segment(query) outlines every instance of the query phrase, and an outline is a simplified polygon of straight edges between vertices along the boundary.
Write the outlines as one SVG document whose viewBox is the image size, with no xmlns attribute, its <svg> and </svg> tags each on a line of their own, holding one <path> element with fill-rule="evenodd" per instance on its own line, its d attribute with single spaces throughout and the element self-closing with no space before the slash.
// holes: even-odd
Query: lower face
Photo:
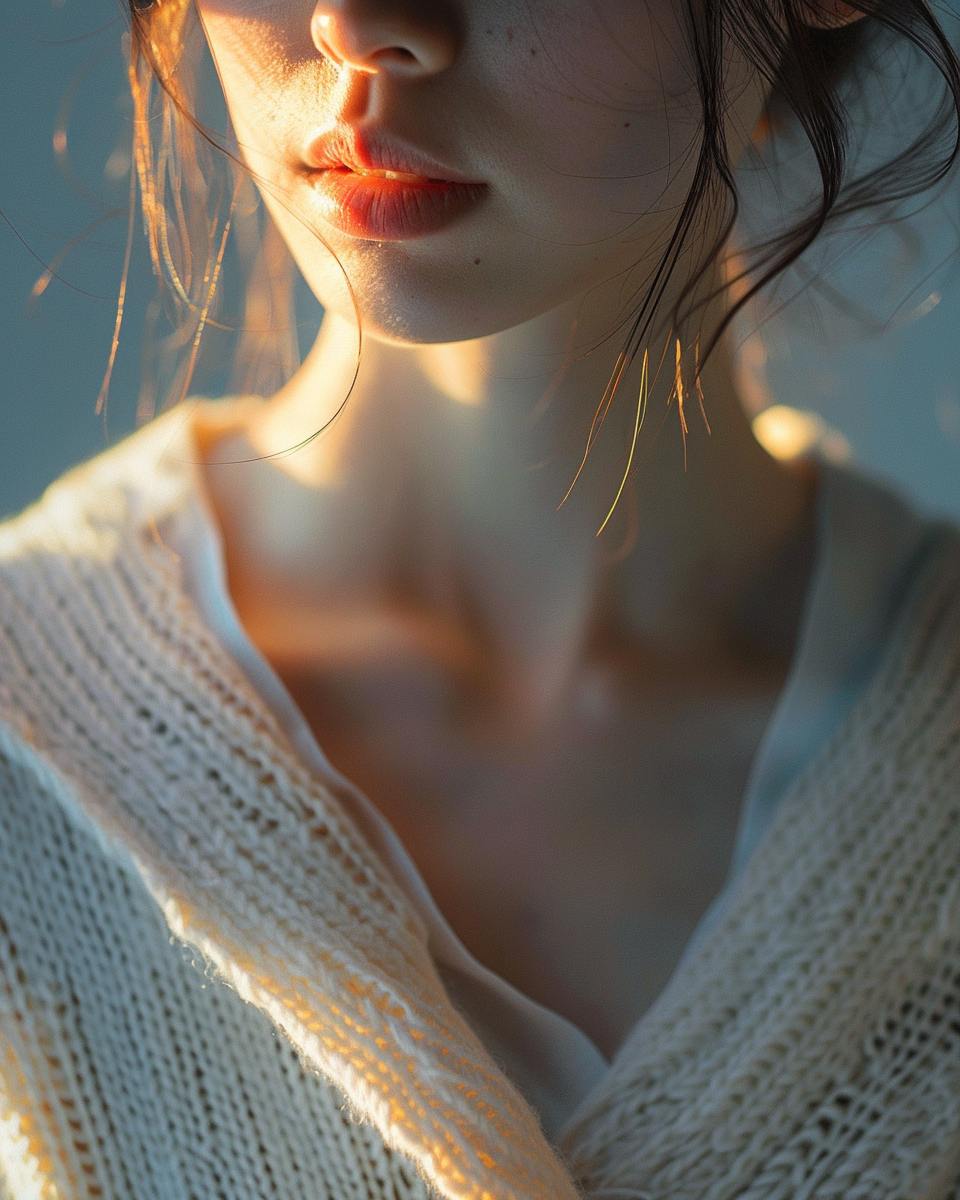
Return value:
<svg viewBox="0 0 960 1200">
<path fill-rule="evenodd" d="M 312 31 L 314 0 L 196 0 L 243 154 L 259 182 L 264 199 L 309 284 L 324 305 L 350 318 L 358 314 L 366 334 L 407 343 L 462 341 L 519 325 L 612 278 L 622 278 L 625 301 L 634 295 L 663 250 L 693 176 L 702 117 L 682 25 L 683 3 L 671 0 L 458 0 L 455 11 L 410 0 L 383 0 L 457 32 L 444 69 L 414 74 L 390 69 L 359 71 L 321 54 Z M 329 152 L 345 138 L 379 170 L 374 176 L 334 162 Z M 751 109 L 734 132 L 745 139 L 755 114 Z M 383 162 L 415 170 L 382 171 Z"/>
</svg>

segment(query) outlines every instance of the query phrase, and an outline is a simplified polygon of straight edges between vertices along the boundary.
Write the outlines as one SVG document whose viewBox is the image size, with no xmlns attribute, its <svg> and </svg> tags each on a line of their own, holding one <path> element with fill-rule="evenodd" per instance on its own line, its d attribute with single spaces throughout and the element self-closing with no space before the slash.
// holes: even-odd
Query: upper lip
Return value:
<svg viewBox="0 0 960 1200">
<path fill-rule="evenodd" d="M 306 165 L 313 170 L 346 169 L 358 174 L 388 171 L 428 180 L 477 185 L 477 181 L 449 168 L 417 150 L 402 144 L 384 131 L 370 128 L 363 129 L 340 125 L 312 135 L 305 146 L 304 157 Z"/>
</svg>

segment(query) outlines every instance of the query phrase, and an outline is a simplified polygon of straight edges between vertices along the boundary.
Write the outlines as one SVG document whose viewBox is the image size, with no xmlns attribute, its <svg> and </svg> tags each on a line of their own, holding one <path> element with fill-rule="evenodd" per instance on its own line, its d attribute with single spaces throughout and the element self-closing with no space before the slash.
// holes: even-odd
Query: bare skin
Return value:
<svg viewBox="0 0 960 1200">
<path fill-rule="evenodd" d="M 311 452 L 208 472 L 227 551 L 231 592 L 247 632 L 281 676 L 331 761 L 370 796 L 398 832 L 448 920 L 474 955 L 524 991 L 577 1022 L 609 1055 L 662 987 L 727 869 L 747 773 L 787 670 L 809 559 L 813 480 L 770 460 L 753 439 L 731 390 L 720 408 L 721 379 L 713 378 L 709 405 L 713 435 L 692 420 L 686 473 L 677 414 L 643 444 L 646 460 L 637 481 L 638 542 L 627 558 L 608 563 L 617 541 L 597 539 L 586 493 L 555 509 L 577 464 L 564 437 L 570 418 L 525 423 L 542 381 L 524 380 L 469 407 L 438 393 L 412 351 L 376 346 L 345 418 Z M 265 439 L 291 393 L 249 419 L 243 441 L 222 437 L 214 454 L 224 460 L 244 456 Z M 407 374 L 404 385 L 385 395 L 384 381 Z M 571 412 L 561 391 L 550 413 Z"/>
<path fill-rule="evenodd" d="M 686 463 L 677 403 L 656 390 L 638 445 L 634 481 L 603 538 L 596 537 L 621 478 L 641 365 L 624 380 L 623 398 L 568 501 L 560 508 L 617 351 L 625 288 L 655 248 L 665 217 L 645 189 L 652 175 L 670 176 L 662 126 L 689 120 L 681 58 L 638 153 L 651 159 L 629 203 L 648 214 L 627 237 L 611 216 L 622 184 L 595 177 L 590 208 L 582 179 L 545 194 L 545 222 L 565 222 L 563 241 L 534 236 L 520 216 L 542 185 L 534 166 L 510 192 L 511 155 L 524 140 L 505 131 L 503 181 L 491 167 L 491 204 L 456 228 L 406 243 L 361 243 L 324 228 L 355 289 L 366 339 L 359 378 L 344 412 L 324 435 L 296 454 L 225 467 L 218 463 L 284 451 L 338 410 L 357 364 L 354 315 L 324 251 L 306 235 L 295 170 L 268 149 L 278 113 L 296 127 L 280 84 L 315 67 L 318 90 L 344 119 L 393 121 L 412 134 L 438 128 L 429 89 L 440 89 L 461 151 L 482 111 L 486 29 L 497 31 L 496 70 L 512 63 L 506 32 L 531 5 L 471 4 L 465 35 L 445 4 L 268 4 L 259 0 L 203 0 L 199 3 L 238 130 L 256 169 L 273 162 L 263 193 L 306 274 L 330 309 L 318 345 L 288 386 L 229 431 L 204 431 L 209 487 L 224 538 L 231 592 L 246 631 L 283 679 L 331 761 L 367 793 L 396 829 L 454 930 L 482 961 L 539 1001 L 574 1020 L 610 1055 L 662 986 L 727 871 L 745 779 L 789 665 L 810 565 L 815 477 L 770 459 L 750 435 L 723 349 L 708 362 L 702 382 L 712 434 L 688 395 Z M 582 159 L 598 138 L 592 122 L 623 125 L 622 98 L 594 104 L 574 134 Z M 763 99 L 747 82 L 730 120 L 743 142 Z M 562 139 L 571 113 L 554 113 L 536 136 Z M 638 6 L 611 3 L 608 22 L 634 21 Z M 473 257 L 490 260 L 486 276 L 470 275 Z M 278 81 L 264 103 L 263 80 L 274 70 Z M 641 55 L 634 94 L 651 70 Z M 575 20 L 568 55 L 585 32 Z M 537 122 L 544 103 L 531 83 Z"/>
</svg>

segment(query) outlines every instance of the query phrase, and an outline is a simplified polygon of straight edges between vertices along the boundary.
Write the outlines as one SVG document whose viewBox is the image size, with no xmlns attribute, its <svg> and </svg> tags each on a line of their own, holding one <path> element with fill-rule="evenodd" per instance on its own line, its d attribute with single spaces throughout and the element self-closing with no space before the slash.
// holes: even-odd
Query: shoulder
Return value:
<svg viewBox="0 0 960 1200">
<path fill-rule="evenodd" d="M 47 488 L 39 500 L 18 515 L 0 523 L 0 567 L 46 553 L 102 557 L 110 532 L 158 518 L 181 502 L 193 482 L 191 466 L 196 462 L 190 416 L 187 406 L 180 406 L 89 460 L 68 471 Z"/>
<path fill-rule="evenodd" d="M 22 672 L 37 669 L 44 655 L 63 658 L 71 633 L 85 634 L 90 655 L 95 644 L 110 648 L 123 609 L 128 617 L 158 603 L 183 607 L 185 586 L 177 541 L 202 525 L 205 502 L 201 468 L 200 436 L 208 427 L 230 420 L 245 401 L 189 401 L 161 416 L 111 448 L 64 474 L 32 505 L 18 515 L 0 523 L 0 716 L 5 710 L 4 689 L 16 685 Z"/>
<path fill-rule="evenodd" d="M 18 516 L 0 524 L 0 716 L 12 721 L 63 720 L 69 677 L 116 642 L 120 594 L 160 571 L 169 585 L 175 581 L 174 562 L 157 535 L 158 522 L 185 504 L 190 489 L 189 448 L 179 433 L 180 414 L 172 412 L 113 448 L 67 473 L 48 488 L 41 499 Z M 131 598 L 123 608 L 137 607 Z"/>
<path fill-rule="evenodd" d="M 250 707 L 248 684 L 192 602 L 177 538 L 197 527 L 202 512 L 196 475 L 197 459 L 186 414 L 175 409 L 123 443 L 62 477 L 28 511 L 0 525 L 0 722 L 24 736 L 67 779 L 89 781 L 94 796 L 122 777 L 169 772 L 184 750 L 170 744 L 176 713 L 196 736 L 200 708 L 206 729 L 221 729 L 229 707 Z"/>
<path fill-rule="evenodd" d="M 917 791 L 948 789 L 951 804 L 960 782 L 960 733 L 960 530 L 953 522 L 919 512 L 889 487 L 846 471 L 834 474 L 832 503 L 835 509 L 830 571 L 824 586 L 835 611 L 847 611 L 846 621 L 859 626 L 851 657 L 851 674 L 860 677 L 860 696 L 848 726 L 859 729 L 858 740 L 849 744 L 860 756 L 870 742 L 885 771 L 905 770 L 904 787 Z"/>
<path fill-rule="evenodd" d="M 880 663 L 888 646 L 906 635 L 906 627 L 917 620 L 922 596 L 931 590 L 960 589 L 957 567 L 960 530 L 950 522 L 922 511 L 891 485 L 854 469 L 824 465 L 819 520 L 820 560 L 815 597 L 821 624 L 836 624 L 853 631 L 856 655 Z"/>
</svg>

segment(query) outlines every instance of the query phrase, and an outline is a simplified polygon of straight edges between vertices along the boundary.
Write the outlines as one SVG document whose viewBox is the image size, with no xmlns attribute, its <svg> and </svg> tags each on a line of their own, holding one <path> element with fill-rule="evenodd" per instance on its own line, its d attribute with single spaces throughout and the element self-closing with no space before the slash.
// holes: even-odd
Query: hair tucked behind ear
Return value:
<svg viewBox="0 0 960 1200">
<path fill-rule="evenodd" d="M 752 285 L 738 300 L 729 317 L 801 257 L 827 225 L 858 213 L 894 213 L 902 202 L 926 192 L 948 177 L 960 152 L 960 60 L 928 0 L 856 0 L 854 7 L 864 19 L 832 30 L 809 24 L 811 6 L 819 0 L 741 0 L 731 8 L 728 34 L 772 85 L 766 114 L 770 129 L 799 128 L 810 146 L 819 176 L 819 189 L 794 224 L 750 252 Z M 876 70 L 887 56 L 895 57 L 908 50 L 901 71 L 927 70 L 927 111 L 910 116 L 917 123 L 912 138 L 898 145 L 895 119 L 891 121 L 891 145 L 888 155 L 861 173 L 849 170 L 849 153 L 857 111 L 850 90 L 843 91 L 850 68 L 857 63 Z M 717 164 L 732 192 L 728 164 Z"/>
<path fill-rule="evenodd" d="M 643 352 L 655 332 L 687 330 L 705 305 L 702 285 L 733 227 L 739 206 L 725 130 L 728 101 L 728 48 L 735 47 L 771 87 L 768 125 L 782 129 L 788 115 L 809 143 L 820 179 L 814 197 L 792 224 L 750 251 L 735 303 L 722 323 L 800 258 L 829 223 L 855 212 L 879 211 L 925 191 L 945 178 L 956 161 L 960 144 L 960 62 L 928 0 L 855 0 L 863 19 L 846 29 L 816 29 L 810 19 L 818 0 L 686 0 L 688 30 L 702 114 L 702 134 L 693 181 L 664 254 L 639 297 L 626 334 L 621 366 Z M 296 364 L 286 259 L 275 237 L 262 238 L 252 185 L 235 156 L 223 152 L 194 117 L 195 75 L 201 45 L 192 0 L 132 0 L 130 77 L 136 109 L 135 150 L 146 226 L 154 264 L 183 320 L 175 324 L 174 347 L 183 358 L 173 397 L 186 393 L 204 327 L 210 324 L 228 229 L 234 229 L 251 270 L 243 350 L 248 361 L 244 386 L 254 389 Z M 852 175 L 848 162 L 854 114 L 840 91 L 847 64 L 882 45 L 910 48 L 934 70 L 927 109 L 914 137 L 860 175 Z M 720 234 L 705 256 L 694 243 L 706 209 L 722 214 Z M 672 312 L 662 312 L 667 285 L 676 270 L 696 262 Z M 708 354 L 723 329 L 710 330 L 698 361 Z"/>
<path fill-rule="evenodd" d="M 802 133 L 813 156 L 820 179 L 807 205 L 787 228 L 741 253 L 742 271 L 722 284 L 737 294 L 718 328 L 711 329 L 694 365 L 695 374 L 737 312 L 800 259 L 827 226 L 855 213 L 895 211 L 897 205 L 932 188 L 948 176 L 960 152 L 960 60 L 928 0 L 859 0 L 852 6 L 863 18 L 843 28 L 819 28 L 810 20 L 816 0 L 687 0 L 688 26 L 703 117 L 702 136 L 694 178 L 670 242 L 650 287 L 640 299 L 627 337 L 626 358 L 636 357 L 661 322 L 684 331 L 713 297 L 700 288 L 728 240 L 738 217 L 739 195 L 723 130 L 727 106 L 726 49 L 733 44 L 771 88 L 764 123 L 768 132 Z M 856 109 L 840 91 L 850 65 L 868 56 L 906 47 L 916 52 L 915 70 L 924 63 L 933 70 L 927 108 L 913 137 L 861 175 L 850 173 L 848 160 Z M 689 247 L 705 208 L 725 213 L 720 232 L 682 291 L 673 311 L 664 315 L 659 308 L 667 283 Z"/>
</svg>

